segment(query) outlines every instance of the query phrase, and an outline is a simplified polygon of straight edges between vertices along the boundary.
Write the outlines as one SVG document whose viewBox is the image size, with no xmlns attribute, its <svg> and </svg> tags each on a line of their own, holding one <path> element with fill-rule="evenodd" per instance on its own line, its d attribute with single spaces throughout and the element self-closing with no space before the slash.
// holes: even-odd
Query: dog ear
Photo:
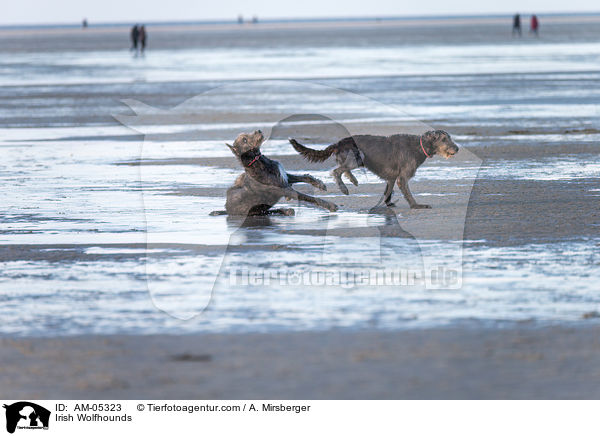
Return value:
<svg viewBox="0 0 600 436">
<path fill-rule="evenodd" d="M 450 136 L 446 131 L 442 130 L 436 130 L 436 134 L 438 135 L 438 139 L 445 138 L 445 137 L 450 138 Z"/>
<path fill-rule="evenodd" d="M 238 154 L 235 148 L 231 145 L 227 143 L 224 144 L 231 150 L 233 154 L 237 156 Z"/>
<path fill-rule="evenodd" d="M 441 135 L 440 136 L 440 131 L 436 130 L 432 130 L 425 132 L 425 134 L 423 136 L 426 141 L 431 142 L 435 142 L 440 139 Z"/>
</svg>

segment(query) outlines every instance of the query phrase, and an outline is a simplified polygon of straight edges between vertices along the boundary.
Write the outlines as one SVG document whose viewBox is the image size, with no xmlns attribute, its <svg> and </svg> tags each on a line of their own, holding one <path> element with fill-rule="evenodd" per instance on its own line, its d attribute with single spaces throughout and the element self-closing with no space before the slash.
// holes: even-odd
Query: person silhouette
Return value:
<svg viewBox="0 0 600 436">
<path fill-rule="evenodd" d="M 135 24 L 131 30 L 130 34 L 131 42 L 132 42 L 131 51 L 136 51 L 137 53 L 138 47 L 138 42 L 140 30 L 137 24 Z"/>
<path fill-rule="evenodd" d="M 139 29 L 139 35 L 138 37 L 140 45 L 141 52 L 143 55 L 146 47 L 147 37 L 147 33 L 144 25 L 142 25 Z"/>
<path fill-rule="evenodd" d="M 513 19 L 513 23 L 512 34 L 514 36 L 516 32 L 520 38 L 521 35 L 522 37 L 521 27 L 521 23 L 520 16 L 518 13 L 514 15 Z"/>
<path fill-rule="evenodd" d="M 537 38 L 539 36 L 538 32 L 539 26 L 539 21 L 536 15 L 532 15 L 530 25 L 530 33 L 534 33 Z"/>
</svg>

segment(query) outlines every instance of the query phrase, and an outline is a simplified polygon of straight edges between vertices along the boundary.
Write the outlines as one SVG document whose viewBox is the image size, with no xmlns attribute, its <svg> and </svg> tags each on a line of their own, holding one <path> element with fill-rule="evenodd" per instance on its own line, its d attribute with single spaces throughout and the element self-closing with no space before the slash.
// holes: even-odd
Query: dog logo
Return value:
<svg viewBox="0 0 600 436">
<path fill-rule="evenodd" d="M 51 412 L 45 408 L 34 403 L 22 401 L 8 405 L 4 405 L 6 416 L 6 428 L 9 433 L 14 433 L 16 429 L 48 429 Z"/>
</svg>

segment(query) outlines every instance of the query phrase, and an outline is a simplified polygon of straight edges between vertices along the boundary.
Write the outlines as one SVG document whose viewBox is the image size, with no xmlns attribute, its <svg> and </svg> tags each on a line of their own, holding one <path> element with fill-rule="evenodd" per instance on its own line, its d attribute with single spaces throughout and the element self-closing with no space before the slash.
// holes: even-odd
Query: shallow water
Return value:
<svg viewBox="0 0 600 436">
<path fill-rule="evenodd" d="M 159 275 L 162 286 L 153 290 L 154 302 L 164 308 L 179 304 L 177 316 L 202 305 L 200 287 L 211 285 L 210 281 L 203 279 L 203 271 L 219 266 L 209 258 L 187 250 L 161 250 L 165 256 L 148 260 L 147 268 L 137 257 L 118 261 L 38 262 L 7 262 L 3 268 L 1 317 L 5 321 L 2 332 L 23 335 L 128 332 L 136 333 L 195 332 L 230 332 L 345 328 L 375 328 L 390 329 L 424 327 L 476 320 L 492 323 L 511 321 L 572 322 L 600 304 L 598 292 L 598 247 L 597 242 L 530 245 L 508 249 L 489 248 L 481 244 L 466 244 L 463 285 L 459 291 L 424 290 L 418 286 L 389 286 L 346 288 L 330 286 L 247 286 L 215 290 L 211 303 L 205 311 L 191 320 L 183 321 L 157 310 L 150 299 L 145 283 L 146 275 Z M 274 268 L 302 264 L 302 269 L 317 266 L 326 268 L 336 264 L 335 259 L 328 264 L 311 261 L 316 253 L 308 247 L 275 257 L 259 250 L 254 253 Z M 112 254 L 140 254 L 131 249 L 88 249 L 89 253 Z M 406 247 L 396 247 L 397 251 L 413 252 L 415 244 L 405 243 Z M 445 250 L 444 244 L 438 244 L 438 253 Z M 353 240 L 352 247 L 355 252 L 357 243 Z"/>
<path fill-rule="evenodd" d="M 334 231 L 362 227 L 378 229 L 387 218 L 346 207 L 334 215 L 307 207 L 296 207 L 296 217 L 275 217 L 257 228 L 242 228 L 223 217 L 208 217 L 210 211 L 223 208 L 223 189 L 230 185 L 241 170 L 187 163 L 183 159 L 230 156 L 223 144 L 237 132 L 273 124 L 266 112 L 332 114 L 345 125 L 396 126 L 412 117 L 434 127 L 445 126 L 473 154 L 484 145 L 596 144 L 599 138 L 600 44 L 594 41 L 533 40 L 455 44 L 430 42 L 358 46 L 327 43 L 328 33 L 316 34 L 314 46 L 299 48 L 193 48 L 149 51 L 145 59 L 135 59 L 125 51 L 16 52 L 0 59 L 0 151 L 1 203 L 0 333 L 27 335 L 96 333 L 229 332 L 355 328 L 400 329 L 471 321 L 489 323 L 524 321 L 559 323 L 580 321 L 582 314 L 600 309 L 598 239 L 580 238 L 542 243 L 531 241 L 505 247 L 485 241 L 465 241 L 461 256 L 462 287 L 448 290 L 427 289 L 419 282 L 403 286 L 231 285 L 222 276 L 211 296 L 215 275 L 222 266 L 301 273 L 321 268 L 332 271 L 390 265 L 408 270 L 420 269 L 422 250 L 430 250 L 443 259 L 456 257 L 457 240 L 420 242 L 410 238 L 381 238 L 377 235 L 338 236 Z M 475 177 L 488 180 L 560 180 L 572 183 L 600 175 L 600 156 L 595 153 L 530 160 L 511 158 L 482 162 L 452 163 L 437 159 L 421 167 L 413 183 L 436 181 L 457 185 Z M 138 127 L 149 137 L 119 124 L 112 116 L 125 110 L 119 99 L 134 98 L 166 110 L 218 85 L 226 85 L 189 119 L 161 120 Z M 320 92 L 302 82 L 254 82 L 255 93 L 218 80 L 279 78 L 310 79 L 334 89 L 343 89 L 371 98 L 375 103 Z M 274 156 L 292 153 L 286 140 L 276 136 L 264 145 L 264 152 Z M 355 171 L 361 186 L 379 189 L 380 181 L 370 173 Z M 177 165 L 123 165 L 140 159 L 179 160 Z M 422 196 L 450 198 L 458 193 L 422 192 Z M 239 112 L 250 117 L 225 116 L 232 101 Z M 228 243 L 254 249 L 226 253 Z M 310 170 L 314 176 L 333 182 L 325 170 Z M 214 190 L 205 195 L 185 195 L 185 190 Z M 319 126 L 319 121 L 304 120 L 295 126 Z M 366 206 L 377 197 L 363 193 Z"/>
</svg>

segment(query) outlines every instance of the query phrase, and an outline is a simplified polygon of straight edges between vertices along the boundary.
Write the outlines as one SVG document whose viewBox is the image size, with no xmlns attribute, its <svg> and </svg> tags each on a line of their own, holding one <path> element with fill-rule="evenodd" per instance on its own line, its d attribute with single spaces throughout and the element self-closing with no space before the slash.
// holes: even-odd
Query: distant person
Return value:
<svg viewBox="0 0 600 436">
<path fill-rule="evenodd" d="M 144 25 L 142 25 L 139 30 L 139 42 L 140 44 L 141 52 L 143 55 L 146 47 L 147 37 L 147 33 Z"/>
<path fill-rule="evenodd" d="M 257 16 L 253 16 L 252 21 L 253 25 L 254 24 L 258 23 L 258 18 Z"/>
<path fill-rule="evenodd" d="M 530 28 L 530 33 L 534 33 L 537 38 L 539 36 L 538 32 L 539 26 L 539 21 L 536 15 L 532 15 L 531 19 Z"/>
<path fill-rule="evenodd" d="M 138 46 L 139 33 L 140 33 L 138 25 L 136 23 L 131 30 L 130 35 L 131 41 L 132 43 L 131 50 L 136 52 L 137 54 Z"/>
<path fill-rule="evenodd" d="M 237 18 L 238 24 L 243 24 L 244 20 L 243 21 L 243 17 L 242 15 L 238 15 L 238 20 Z"/>
<path fill-rule="evenodd" d="M 513 18 L 513 22 L 512 35 L 518 34 L 519 37 L 522 36 L 520 15 L 519 14 L 515 14 Z"/>
<path fill-rule="evenodd" d="M 85 29 L 88 27 L 88 23 L 87 19 L 84 18 L 82 22 L 82 28 Z"/>
</svg>

